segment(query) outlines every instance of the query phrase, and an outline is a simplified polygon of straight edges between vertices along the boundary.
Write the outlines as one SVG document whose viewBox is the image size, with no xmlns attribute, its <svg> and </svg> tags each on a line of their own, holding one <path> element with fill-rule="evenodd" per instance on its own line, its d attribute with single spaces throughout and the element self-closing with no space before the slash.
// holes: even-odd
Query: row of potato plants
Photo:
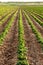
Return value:
<svg viewBox="0 0 43 65">
<path fill-rule="evenodd" d="M 14 12 L 14 11 L 10 13 L 0 21 L 0 25 L 4 23 Z"/>
<path fill-rule="evenodd" d="M 6 16 L 4 15 L 12 11 L 13 11 L 19 7 L 17 6 L 12 6 L 8 5 L 10 6 L 6 5 L 0 5 L 0 19 L 4 16 Z"/>
<path fill-rule="evenodd" d="M 40 32 L 38 32 L 37 28 L 35 26 L 32 22 L 32 21 L 25 11 L 23 11 L 27 19 L 30 26 L 31 26 L 32 30 L 36 37 L 39 43 L 41 43 L 42 48 L 43 46 L 43 37 L 42 37 Z"/>
<path fill-rule="evenodd" d="M 0 18 L 0 22 L 10 14 L 14 11 L 10 11 L 6 13 Z"/>
<path fill-rule="evenodd" d="M 43 22 L 38 18 L 34 15 L 35 13 L 31 11 L 25 10 L 28 14 L 29 12 L 31 16 L 35 19 L 38 24 L 39 22 L 39 25 L 43 27 Z"/>
<path fill-rule="evenodd" d="M 4 38 L 5 40 L 6 34 L 7 34 L 9 30 L 12 25 L 12 23 L 13 23 L 18 11 L 16 11 L 11 18 L 8 23 L 6 27 L 0 36 L 0 45 L 2 45 Z"/>
<path fill-rule="evenodd" d="M 23 25 L 22 16 L 21 10 L 20 10 L 18 23 L 18 41 L 19 39 L 18 49 L 17 54 L 18 52 L 18 60 L 17 65 L 29 65 L 27 61 L 26 52 L 27 52 L 27 48 L 25 46 L 24 33 L 24 29 Z"/>
<path fill-rule="evenodd" d="M 2 34 L 6 27 L 9 21 L 15 12 L 15 11 L 11 13 L 5 18 L 3 18 L 5 19 L 1 21 L 0 24 L 0 36 Z"/>
<path fill-rule="evenodd" d="M 41 15 L 35 12 L 31 12 L 37 15 L 41 18 L 43 19 L 43 15 Z"/>
<path fill-rule="evenodd" d="M 36 21 L 37 22 L 43 27 L 43 22 L 37 18 L 34 14 L 31 13 L 31 15 Z"/>
<path fill-rule="evenodd" d="M 26 10 L 27 13 L 31 13 L 30 14 L 36 21 L 38 23 L 43 27 L 43 22 L 34 15 L 33 13 Z"/>
<path fill-rule="evenodd" d="M 0 21 L 6 17 L 10 12 L 9 10 L 9 12 L 4 14 L 0 19 Z"/>
</svg>

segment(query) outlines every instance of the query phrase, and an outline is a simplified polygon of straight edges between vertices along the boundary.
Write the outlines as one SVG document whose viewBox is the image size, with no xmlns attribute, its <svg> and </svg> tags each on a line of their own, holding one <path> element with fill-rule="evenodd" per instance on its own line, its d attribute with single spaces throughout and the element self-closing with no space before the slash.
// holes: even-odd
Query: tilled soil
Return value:
<svg viewBox="0 0 43 65">
<path fill-rule="evenodd" d="M 43 30 L 42 25 L 41 27 L 29 13 L 29 16 L 31 19 L 33 23 L 36 27 L 39 32 L 41 33 L 41 34 L 43 38 Z"/>
<path fill-rule="evenodd" d="M 5 41 L 4 39 L 3 44 L 4 45 L 0 46 L 0 65 L 16 65 L 18 58 L 17 60 L 17 56 L 18 42 L 18 14 L 15 20 L 12 24 L 11 28 L 9 30 L 8 34 L 6 36 Z M 24 31 L 25 39 L 27 50 L 27 59 L 30 64 L 31 65 L 43 65 L 43 53 L 40 45 L 36 39 L 36 38 L 33 32 L 32 31 L 32 30 L 29 24 L 28 23 L 28 22 L 25 17 L 23 13 L 23 21 Z"/>
<path fill-rule="evenodd" d="M 2 46 L 0 46 L 0 65 L 16 65 L 17 61 L 17 52 L 18 40 L 18 15 L 12 25 L 12 26 L 9 31 L 8 34 L 7 34 Z"/>
<path fill-rule="evenodd" d="M 13 16 L 14 12 L 13 12 L 3 24 L 0 24 L 0 34 L 2 34 L 2 33 L 5 29 L 5 28 L 7 25 L 12 16 Z"/>
<path fill-rule="evenodd" d="M 27 50 L 28 48 L 27 55 L 28 61 L 30 64 L 31 65 L 43 65 L 43 53 L 40 45 L 36 39 L 36 38 L 33 32 L 32 31 L 32 30 L 29 24 L 28 23 L 28 22 L 25 18 L 23 14 L 23 19 L 24 31 L 25 38 L 26 44 Z"/>
<path fill-rule="evenodd" d="M 43 20 L 39 15 L 35 14 L 36 17 L 40 20 L 41 20 L 42 23 L 43 21 Z"/>
</svg>

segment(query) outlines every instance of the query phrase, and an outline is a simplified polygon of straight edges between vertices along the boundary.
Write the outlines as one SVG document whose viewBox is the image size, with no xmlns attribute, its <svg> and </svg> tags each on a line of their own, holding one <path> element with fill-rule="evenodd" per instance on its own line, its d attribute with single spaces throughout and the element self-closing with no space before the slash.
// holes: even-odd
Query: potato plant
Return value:
<svg viewBox="0 0 43 65">
<path fill-rule="evenodd" d="M 11 18 L 8 23 L 6 27 L 0 36 L 0 44 L 1 46 L 4 39 L 6 36 L 6 35 L 8 32 L 12 24 L 13 23 L 18 11 L 18 9 L 13 16 Z"/>
<path fill-rule="evenodd" d="M 43 38 L 40 33 L 40 31 L 39 33 L 35 26 L 32 22 L 31 20 L 25 11 L 23 11 L 27 19 L 30 26 L 31 26 L 32 30 L 34 33 L 39 43 L 41 43 L 41 44 L 43 48 Z"/>
<path fill-rule="evenodd" d="M 22 14 L 20 9 L 20 12 L 18 24 L 18 29 L 19 27 L 18 34 L 19 32 L 18 37 L 19 42 L 18 47 L 18 53 L 17 51 L 18 55 L 18 60 L 17 65 L 29 65 L 27 61 L 26 53 L 27 49 L 25 46 L 24 33 L 24 31 L 22 19 Z"/>
</svg>

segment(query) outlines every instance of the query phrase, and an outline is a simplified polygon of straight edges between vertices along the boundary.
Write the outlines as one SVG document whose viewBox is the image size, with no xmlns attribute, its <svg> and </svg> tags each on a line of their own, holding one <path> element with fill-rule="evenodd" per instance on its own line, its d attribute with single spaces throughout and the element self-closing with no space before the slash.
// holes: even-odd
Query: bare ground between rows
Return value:
<svg viewBox="0 0 43 65">
<path fill-rule="evenodd" d="M 7 34 L 2 46 L 0 46 L 0 65 L 16 65 L 17 59 L 17 52 L 18 40 L 18 18 L 17 16 L 14 22 L 13 22 L 12 26 L 9 31 L 8 34 Z"/>
<path fill-rule="evenodd" d="M 42 25 L 41 27 L 29 13 L 29 16 L 36 28 L 41 34 L 43 38 L 43 30 Z"/>
<path fill-rule="evenodd" d="M 23 14 L 23 19 L 24 31 L 25 38 L 26 44 L 27 50 L 28 48 L 27 55 L 28 61 L 30 64 L 31 65 L 43 65 L 43 54 L 41 56 L 41 53 L 43 53 L 41 47 L 37 40 L 36 39 L 36 38 L 30 27 L 27 22 L 28 22 L 25 18 Z"/>
<path fill-rule="evenodd" d="M 0 36 L 2 33 L 2 31 L 3 33 L 8 23 L 12 16 L 13 16 L 14 12 L 7 18 L 7 20 L 2 24 L 0 24 Z"/>
<path fill-rule="evenodd" d="M 40 20 L 41 20 L 42 23 L 43 21 L 43 20 L 39 15 L 35 14 L 36 17 Z"/>
</svg>

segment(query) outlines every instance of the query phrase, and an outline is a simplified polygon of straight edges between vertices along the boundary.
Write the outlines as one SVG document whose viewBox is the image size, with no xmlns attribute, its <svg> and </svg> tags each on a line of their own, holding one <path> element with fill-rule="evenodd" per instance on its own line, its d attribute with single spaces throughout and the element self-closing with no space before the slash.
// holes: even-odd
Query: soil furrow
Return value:
<svg viewBox="0 0 43 65">
<path fill-rule="evenodd" d="M 41 55 L 42 51 L 41 47 L 40 46 L 40 45 L 36 39 L 36 38 L 29 25 L 27 22 L 28 22 L 25 18 L 23 14 L 23 19 L 24 31 L 25 38 L 26 44 L 27 50 L 28 48 L 27 55 L 28 60 L 30 63 L 30 65 L 43 65 L 43 55 Z"/>
<path fill-rule="evenodd" d="M 0 25 L 0 36 L 2 33 L 5 29 L 5 28 L 7 25 L 11 17 L 13 16 L 14 12 L 13 12 L 4 23 Z"/>
<path fill-rule="evenodd" d="M 2 46 L 0 46 L 0 65 L 16 65 L 17 61 L 17 52 L 18 40 L 18 14 L 13 24 L 12 25 L 12 26 L 9 31 L 5 39 L 5 41 L 4 41 Z"/>
<path fill-rule="evenodd" d="M 41 34 L 43 38 L 43 28 L 37 23 L 33 17 L 29 14 L 29 16 L 31 19 L 33 23 L 36 27 L 39 32 L 41 33 Z"/>
<path fill-rule="evenodd" d="M 41 20 L 42 23 L 43 21 L 43 20 L 39 15 L 35 14 L 34 15 L 40 20 Z M 42 15 L 41 14 L 41 16 L 42 16 Z"/>
</svg>

